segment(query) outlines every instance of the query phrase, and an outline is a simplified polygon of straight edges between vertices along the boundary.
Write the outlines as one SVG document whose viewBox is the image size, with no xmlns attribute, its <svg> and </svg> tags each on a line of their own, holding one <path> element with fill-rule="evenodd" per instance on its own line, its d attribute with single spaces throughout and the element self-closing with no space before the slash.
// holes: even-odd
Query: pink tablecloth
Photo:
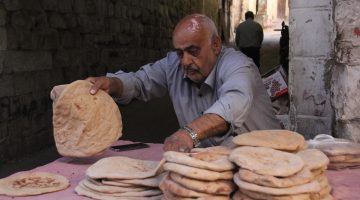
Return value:
<svg viewBox="0 0 360 200">
<path fill-rule="evenodd" d="M 36 196 L 26 197 L 19 197 L 13 198 L 4 196 L 0 196 L 0 200 L 89 200 L 89 198 L 77 195 L 74 191 L 74 189 L 77 185 L 84 177 L 86 169 L 92 164 L 103 157 L 116 156 L 125 156 L 138 159 L 149 160 L 161 160 L 163 152 L 162 148 L 162 144 L 150 144 L 150 148 L 121 152 L 115 152 L 107 150 L 103 155 L 87 159 L 64 158 L 60 158 L 46 165 L 38 167 L 29 171 L 39 171 L 50 172 L 60 174 L 66 177 L 70 180 L 71 186 L 65 190 Z M 355 169 L 351 170 L 347 169 L 348 170 L 334 171 L 327 170 L 326 174 L 333 189 L 332 194 L 335 200 L 360 200 L 360 169 Z M 118 144 L 126 144 L 132 142 L 126 141 L 119 141 Z"/>
<path fill-rule="evenodd" d="M 71 186 L 65 190 L 57 192 L 44 194 L 36 196 L 23 197 L 19 197 L 13 198 L 0 195 L 0 200 L 89 200 L 90 198 L 79 196 L 74 192 L 74 189 L 80 181 L 84 178 L 86 169 L 92 164 L 102 158 L 112 156 L 125 156 L 138 159 L 147 160 L 161 160 L 163 152 L 162 148 L 162 144 L 149 144 L 150 148 L 141 149 L 128 151 L 124 152 L 116 152 L 108 150 L 103 154 L 99 156 L 85 159 L 65 158 L 67 157 L 60 158 L 46 165 L 38 167 L 29 171 L 36 171 L 49 172 L 59 174 L 64 176 L 68 178 L 70 182 Z M 120 141 L 116 144 L 127 144 L 132 142 L 126 141 Z"/>
</svg>

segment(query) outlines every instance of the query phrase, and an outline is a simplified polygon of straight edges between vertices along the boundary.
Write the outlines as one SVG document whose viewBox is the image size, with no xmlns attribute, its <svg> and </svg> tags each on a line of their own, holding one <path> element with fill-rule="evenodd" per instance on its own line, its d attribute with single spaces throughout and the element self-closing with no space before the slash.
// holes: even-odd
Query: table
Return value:
<svg viewBox="0 0 360 200">
<path fill-rule="evenodd" d="M 68 178 L 71 184 L 71 186 L 65 190 L 36 196 L 22 197 L 18 197 L 14 198 L 12 197 L 0 196 L 0 200 L 89 200 L 90 198 L 79 196 L 74 192 L 74 189 L 80 181 L 84 178 L 86 169 L 98 160 L 105 157 L 114 156 L 125 156 L 138 159 L 149 160 L 161 160 L 163 152 L 162 148 L 163 144 L 154 144 L 150 143 L 150 148 L 134 150 L 123 152 L 114 152 L 110 150 L 106 150 L 104 154 L 90 158 L 81 159 L 62 157 L 48 164 L 29 170 L 30 172 L 40 171 L 54 173 L 62 175 Z M 347 170 L 333 171 L 328 170 L 326 174 L 333 189 L 332 193 L 335 200 L 360 200 L 360 169 L 345 169 Z M 117 145 L 133 143 L 131 141 L 118 141 Z"/>
</svg>

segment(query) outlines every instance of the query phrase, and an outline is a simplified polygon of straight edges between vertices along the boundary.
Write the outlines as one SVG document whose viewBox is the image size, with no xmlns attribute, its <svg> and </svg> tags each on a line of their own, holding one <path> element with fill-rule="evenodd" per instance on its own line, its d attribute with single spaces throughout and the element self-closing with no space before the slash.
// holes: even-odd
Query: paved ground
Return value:
<svg viewBox="0 0 360 200">
<path fill-rule="evenodd" d="M 170 100 L 167 97 L 162 99 L 158 99 L 147 103 L 136 101 L 129 105 L 120 108 L 122 114 L 124 127 L 122 139 L 158 143 L 163 142 L 164 138 L 179 128 L 177 122 Z M 14 161 L 15 162 L 0 165 L 0 178 L 7 176 L 17 171 L 28 170 L 38 166 L 43 165 L 56 159 L 59 157 L 54 147 L 39 152 Z M 275 32 L 271 31 L 265 33 L 263 45 L 261 51 L 261 68 L 260 70 L 262 74 L 272 70 L 279 65 L 279 44 L 280 32 Z"/>
</svg>

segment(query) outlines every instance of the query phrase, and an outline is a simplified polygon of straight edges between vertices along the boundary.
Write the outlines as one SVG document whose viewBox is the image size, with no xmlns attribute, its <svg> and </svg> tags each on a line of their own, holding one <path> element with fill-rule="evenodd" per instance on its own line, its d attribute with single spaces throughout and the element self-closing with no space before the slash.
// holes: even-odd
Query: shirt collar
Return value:
<svg viewBox="0 0 360 200">
<path fill-rule="evenodd" d="M 217 68 L 219 64 L 219 62 L 222 58 L 223 54 L 225 48 L 222 45 L 220 53 L 217 59 L 216 63 L 214 67 L 207 78 L 205 79 L 204 84 L 208 85 L 212 90 L 215 87 L 216 75 Z"/>
</svg>

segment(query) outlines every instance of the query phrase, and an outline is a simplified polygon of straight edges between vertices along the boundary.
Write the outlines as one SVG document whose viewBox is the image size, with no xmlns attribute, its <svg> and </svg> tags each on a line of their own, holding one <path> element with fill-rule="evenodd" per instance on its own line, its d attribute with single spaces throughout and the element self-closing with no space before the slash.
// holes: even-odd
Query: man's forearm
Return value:
<svg viewBox="0 0 360 200">
<path fill-rule="evenodd" d="M 123 92 L 123 84 L 121 80 L 117 78 L 113 77 L 109 78 L 109 94 L 116 97 L 121 97 Z"/>
<path fill-rule="evenodd" d="M 207 138 L 217 135 L 223 134 L 228 130 L 229 126 L 229 125 L 223 118 L 218 115 L 214 114 L 206 114 L 202 116 L 193 121 L 186 126 L 188 126 L 194 130 L 197 134 L 200 141 Z"/>
</svg>

